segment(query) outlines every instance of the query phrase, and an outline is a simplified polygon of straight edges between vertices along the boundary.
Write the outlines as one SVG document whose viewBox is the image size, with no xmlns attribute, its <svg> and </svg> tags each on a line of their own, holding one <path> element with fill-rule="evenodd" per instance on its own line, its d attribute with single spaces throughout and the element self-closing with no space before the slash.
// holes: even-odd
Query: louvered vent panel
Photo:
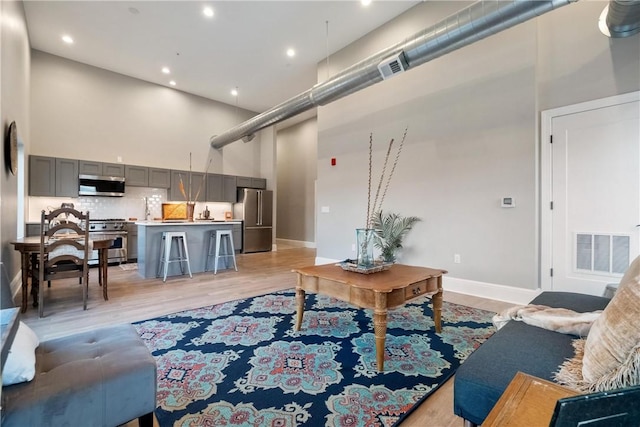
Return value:
<svg viewBox="0 0 640 427">
<path fill-rule="evenodd" d="M 593 239 L 594 241 L 594 252 L 593 256 L 594 260 L 594 264 L 593 269 L 600 272 L 610 272 L 610 254 L 611 248 L 610 243 L 611 241 L 610 236 L 604 235 L 594 235 Z"/>
<path fill-rule="evenodd" d="M 398 61 L 395 61 L 389 64 L 391 70 L 394 74 L 399 72 L 403 71 L 403 70 Z"/>
<path fill-rule="evenodd" d="M 577 234 L 576 257 L 576 268 L 582 270 L 592 270 L 592 234 Z"/>
<path fill-rule="evenodd" d="M 603 234 L 577 233 L 575 241 L 575 269 L 585 272 L 612 274 L 623 274 L 629 265 L 630 257 L 630 236 L 626 235 L 613 235 Z"/>
<path fill-rule="evenodd" d="M 630 236 L 612 236 L 613 246 L 613 264 L 612 269 L 613 273 L 624 274 L 628 267 L 630 263 Z"/>
</svg>

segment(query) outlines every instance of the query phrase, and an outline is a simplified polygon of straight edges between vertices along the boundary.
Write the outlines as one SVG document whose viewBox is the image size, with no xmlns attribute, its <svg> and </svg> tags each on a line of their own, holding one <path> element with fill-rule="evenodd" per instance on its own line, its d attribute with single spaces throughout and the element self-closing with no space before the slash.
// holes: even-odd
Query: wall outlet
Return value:
<svg viewBox="0 0 640 427">
<path fill-rule="evenodd" d="M 123 161 L 122 156 L 117 156 L 117 161 L 118 163 L 122 163 Z"/>
<path fill-rule="evenodd" d="M 321 208 L 321 212 L 324 213 L 329 213 L 330 211 L 330 207 L 328 206 L 322 206 Z"/>
<path fill-rule="evenodd" d="M 454 254 L 454 263 L 459 264 L 461 263 L 461 259 L 460 254 Z"/>
<path fill-rule="evenodd" d="M 352 252 L 355 252 L 356 250 L 356 244 L 352 244 L 351 249 Z"/>
</svg>

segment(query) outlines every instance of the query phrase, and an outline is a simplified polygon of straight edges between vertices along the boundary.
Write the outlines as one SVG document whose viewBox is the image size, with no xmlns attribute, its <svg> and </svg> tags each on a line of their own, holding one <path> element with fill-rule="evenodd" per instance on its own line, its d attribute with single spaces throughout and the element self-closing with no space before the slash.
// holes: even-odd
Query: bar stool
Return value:
<svg viewBox="0 0 640 427">
<path fill-rule="evenodd" d="M 214 274 L 217 274 L 218 264 L 220 258 L 232 258 L 235 271 L 238 271 L 236 263 L 232 234 L 232 230 L 212 230 L 210 233 L 205 264 L 205 271 L 208 271 L 209 258 L 214 255 Z M 220 248 L 223 237 L 225 242 L 224 246 L 225 252 L 224 254 L 220 254 Z M 215 246 L 215 252 L 212 253 L 212 242 Z"/>
<path fill-rule="evenodd" d="M 164 275 L 163 282 L 166 282 L 169 263 L 178 262 L 180 266 L 181 273 L 184 275 L 183 262 L 186 262 L 189 275 L 192 278 L 190 266 L 188 250 L 186 242 L 186 232 L 163 232 L 162 237 L 162 243 L 160 246 L 160 254 L 157 274 L 156 277 L 159 277 L 162 269 L 164 268 Z M 178 257 L 171 259 L 171 251 L 174 240 L 177 244 Z"/>
</svg>

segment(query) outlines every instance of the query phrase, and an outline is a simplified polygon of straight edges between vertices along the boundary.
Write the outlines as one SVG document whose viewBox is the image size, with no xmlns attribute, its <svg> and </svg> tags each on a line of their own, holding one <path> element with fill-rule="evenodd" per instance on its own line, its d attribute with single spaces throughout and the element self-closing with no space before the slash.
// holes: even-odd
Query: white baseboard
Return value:
<svg viewBox="0 0 640 427">
<path fill-rule="evenodd" d="M 316 243 L 314 242 L 304 241 L 285 239 L 277 238 L 276 240 L 276 244 L 280 244 L 294 247 L 315 248 L 316 248 Z"/>
<path fill-rule="evenodd" d="M 337 263 L 343 261 L 341 260 L 330 259 L 328 258 L 316 257 L 315 260 L 315 265 L 320 265 L 324 264 Z"/>
<path fill-rule="evenodd" d="M 528 303 L 532 299 L 541 293 L 541 289 L 525 289 L 508 286 L 457 278 L 445 275 L 443 278 L 443 287 L 445 291 L 449 291 L 485 298 L 523 305 Z"/>
<path fill-rule="evenodd" d="M 446 275 L 443 278 L 443 286 L 444 290 L 469 295 L 517 304 L 524 305 L 529 303 L 533 298 L 541 293 L 541 289 L 527 289 L 470 280 L 457 278 Z M 316 265 L 336 263 L 342 261 L 328 258 L 316 257 L 315 262 Z"/>
</svg>

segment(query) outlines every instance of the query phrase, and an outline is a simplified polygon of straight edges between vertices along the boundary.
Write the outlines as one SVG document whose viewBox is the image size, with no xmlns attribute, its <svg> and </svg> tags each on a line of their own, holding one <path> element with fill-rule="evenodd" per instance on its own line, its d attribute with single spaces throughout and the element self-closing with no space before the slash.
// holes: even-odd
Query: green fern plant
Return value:
<svg viewBox="0 0 640 427">
<path fill-rule="evenodd" d="M 375 231 L 375 245 L 381 252 L 381 258 L 386 262 L 395 262 L 398 249 L 402 248 L 402 243 L 408 232 L 411 230 L 415 223 L 422 220 L 414 216 L 404 217 L 395 213 L 385 213 L 381 210 L 374 214 L 372 224 Z"/>
</svg>

